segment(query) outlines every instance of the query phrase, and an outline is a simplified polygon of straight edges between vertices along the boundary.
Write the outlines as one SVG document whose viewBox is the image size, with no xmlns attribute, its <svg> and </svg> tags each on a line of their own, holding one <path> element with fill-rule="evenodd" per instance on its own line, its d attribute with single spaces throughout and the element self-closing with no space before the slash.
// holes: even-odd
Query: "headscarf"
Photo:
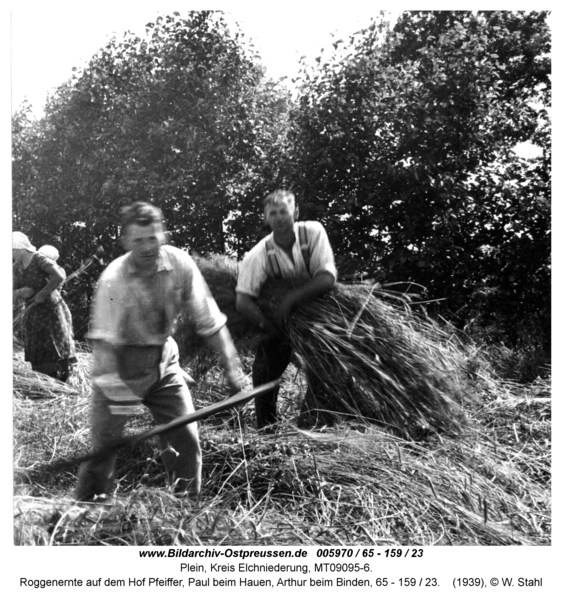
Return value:
<svg viewBox="0 0 562 600">
<path fill-rule="evenodd" d="M 41 247 L 40 247 L 38 251 L 38 252 L 51 259 L 54 261 L 57 261 L 60 255 L 59 256 L 59 251 L 53 246 L 49 245 L 45 245 Z"/>
<path fill-rule="evenodd" d="M 12 236 L 13 238 L 13 250 L 27 250 L 31 252 L 37 251 L 36 250 L 35 246 L 32 245 L 28 238 L 24 233 L 20 232 L 13 232 Z"/>
</svg>

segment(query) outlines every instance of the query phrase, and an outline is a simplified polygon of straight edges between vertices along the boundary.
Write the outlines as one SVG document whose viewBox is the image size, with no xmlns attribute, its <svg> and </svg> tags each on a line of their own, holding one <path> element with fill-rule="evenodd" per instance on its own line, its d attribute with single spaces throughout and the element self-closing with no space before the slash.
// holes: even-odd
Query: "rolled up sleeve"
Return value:
<svg viewBox="0 0 562 600">
<path fill-rule="evenodd" d="M 267 278 L 266 259 L 265 249 L 261 243 L 245 256 L 240 265 L 236 289 L 236 292 L 250 296 L 257 299 L 260 295 L 261 289 Z"/>
</svg>

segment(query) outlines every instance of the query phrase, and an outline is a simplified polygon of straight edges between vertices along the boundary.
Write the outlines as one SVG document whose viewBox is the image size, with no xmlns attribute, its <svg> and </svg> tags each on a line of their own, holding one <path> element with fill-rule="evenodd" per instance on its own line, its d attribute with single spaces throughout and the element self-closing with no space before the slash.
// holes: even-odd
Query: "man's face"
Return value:
<svg viewBox="0 0 562 600">
<path fill-rule="evenodd" d="M 286 233 L 293 230 L 295 211 L 295 205 L 287 201 L 287 199 L 283 200 L 278 202 L 267 204 L 265 211 L 265 221 L 274 233 Z"/>
<path fill-rule="evenodd" d="M 144 226 L 134 224 L 128 225 L 124 233 L 123 240 L 123 244 L 126 250 L 132 252 L 132 260 L 137 268 L 144 271 L 150 271 L 156 267 L 158 260 L 160 247 L 164 242 L 164 233 L 161 223 L 154 223 Z"/>
</svg>

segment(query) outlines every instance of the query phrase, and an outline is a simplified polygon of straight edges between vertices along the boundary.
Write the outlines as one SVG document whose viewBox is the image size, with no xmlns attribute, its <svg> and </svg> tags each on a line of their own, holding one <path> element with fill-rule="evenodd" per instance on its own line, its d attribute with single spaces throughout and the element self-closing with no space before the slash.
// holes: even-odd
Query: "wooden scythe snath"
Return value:
<svg viewBox="0 0 562 600">
<path fill-rule="evenodd" d="M 249 401 L 272 390 L 279 384 L 279 380 L 275 380 L 246 391 L 241 391 L 231 397 L 204 408 L 198 410 L 188 415 L 176 418 L 168 423 L 157 426 L 143 432 L 123 438 L 103 448 L 75 458 L 63 458 L 45 466 L 49 470 L 57 470 L 76 465 L 84 461 L 101 458 L 125 447 L 132 446 L 142 441 L 184 425 L 202 420 L 218 413 L 224 410 L 233 408 Z"/>
</svg>

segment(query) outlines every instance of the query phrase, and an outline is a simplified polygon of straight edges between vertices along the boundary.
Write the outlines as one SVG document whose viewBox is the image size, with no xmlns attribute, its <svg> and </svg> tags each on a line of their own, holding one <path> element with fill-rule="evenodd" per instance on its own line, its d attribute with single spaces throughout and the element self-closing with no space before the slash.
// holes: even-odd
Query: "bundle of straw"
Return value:
<svg viewBox="0 0 562 600">
<path fill-rule="evenodd" d="M 24 361 L 21 351 L 19 351 L 13 353 L 13 390 L 14 398 L 21 399 L 37 400 L 52 399 L 64 395 L 77 396 L 79 392 L 71 386 L 47 375 L 32 370 L 30 365 Z"/>
<path fill-rule="evenodd" d="M 344 418 L 361 418 L 392 430 L 396 433 L 415 439 L 430 431 L 457 433 L 466 421 L 458 403 L 464 395 L 459 366 L 462 356 L 449 340 L 448 336 L 431 321 L 411 311 L 407 303 L 395 304 L 396 296 L 364 285 L 337 285 L 332 292 L 301 306 L 293 312 L 287 324 L 287 334 L 307 374 L 310 390 L 306 398 L 313 421 L 326 422 L 326 412 L 331 413 L 332 421 Z"/>
<path fill-rule="evenodd" d="M 465 422 L 459 403 L 463 396 L 459 365 L 461 354 L 449 341 L 449 337 L 433 322 L 411 311 L 406 301 L 396 302 L 397 296 L 365 285 L 337 285 L 331 292 L 300 306 L 292 313 L 285 331 L 307 375 L 311 389 L 306 399 L 312 420 L 318 423 L 330 423 L 341 419 L 358 418 L 378 424 L 406 437 L 418 438 L 430 431 L 457 433 Z M 196 261 L 221 309 L 235 325 L 238 335 L 252 332 L 235 310 L 235 294 L 237 263 L 224 257 L 204 259 L 197 256 Z M 282 281 L 269 283 L 264 289 L 260 303 L 265 313 L 274 316 L 276 303 L 293 283 Z"/>
</svg>

